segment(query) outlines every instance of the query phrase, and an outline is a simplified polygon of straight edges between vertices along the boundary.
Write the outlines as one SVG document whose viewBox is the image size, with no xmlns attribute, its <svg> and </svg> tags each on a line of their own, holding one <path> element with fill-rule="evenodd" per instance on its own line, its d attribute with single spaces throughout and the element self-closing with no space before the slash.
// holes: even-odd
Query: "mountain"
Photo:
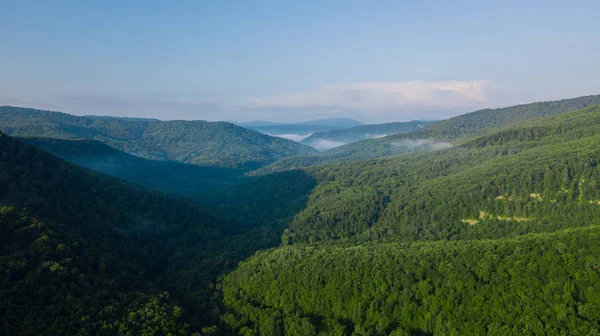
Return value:
<svg viewBox="0 0 600 336">
<path fill-rule="evenodd" d="M 66 160 L 97 172 L 105 173 L 150 189 L 158 190 L 184 197 L 215 211 L 228 214 L 228 220 L 236 222 L 238 227 L 263 227 L 263 231 L 276 229 L 274 245 L 278 242 L 283 230 L 291 221 L 294 215 L 304 207 L 307 195 L 314 186 L 314 180 L 302 171 L 290 171 L 257 177 L 244 175 L 242 170 L 229 168 L 205 167 L 168 161 L 157 161 L 140 158 L 115 149 L 98 141 L 85 139 L 71 140 L 44 138 L 19 138 L 20 141 L 31 144 Z"/>
<path fill-rule="evenodd" d="M 479 134 L 460 132 L 453 147 L 412 153 L 397 157 L 314 167 L 307 170 L 319 182 L 311 194 L 306 208 L 297 215 L 282 239 L 284 247 L 258 252 L 223 279 L 224 304 L 229 310 L 221 317 L 230 327 L 242 334 L 428 335 L 465 334 L 517 335 L 528 334 L 594 334 L 600 332 L 600 295 L 597 239 L 600 233 L 600 105 L 560 114 L 539 111 L 548 116 L 494 130 L 478 126 Z"/>
<path fill-rule="evenodd" d="M 349 128 L 315 133 L 299 142 L 322 151 L 326 150 L 346 144 L 366 139 L 379 138 L 390 135 L 413 132 L 433 123 L 433 121 L 411 121 L 407 122 L 398 122 L 382 124 L 365 125 Z"/>
<path fill-rule="evenodd" d="M 93 172 L 67 162 L 37 148 L 0 133 L 0 223 L 3 229 L 0 269 L 4 275 L 1 280 L 0 308 L 3 330 L 9 334 L 37 335 L 42 334 L 184 334 L 205 327 L 206 334 L 216 326 L 221 307 L 219 294 L 215 288 L 216 278 L 256 251 L 274 246 L 280 238 L 283 228 L 287 226 L 286 211 L 281 205 L 298 206 L 293 202 L 302 202 L 302 195 L 286 203 L 287 195 L 308 192 L 312 186 L 310 180 L 299 180 L 303 172 L 290 172 L 248 180 L 233 187 L 235 196 L 229 209 L 240 208 L 237 213 L 226 213 L 208 209 L 190 201 L 163 193 L 151 191 L 115 178 Z M 106 155 L 106 146 L 84 139 L 71 150 L 77 152 L 88 146 Z M 258 218 L 254 221 L 236 217 L 243 213 Z M 279 208 L 269 210 L 267 204 L 277 203 Z M 61 147 L 62 140 L 49 145 Z M 278 219 L 269 221 L 268 216 Z"/>
<path fill-rule="evenodd" d="M 124 152 L 93 139 L 14 138 L 0 133 L 0 273 L 0 319 L 6 334 L 103 334 L 300 335 L 559 334 L 592 334 L 600 332 L 600 276 L 598 238 L 600 234 L 600 105 L 569 111 L 549 103 L 534 110 L 522 109 L 519 115 L 492 114 L 449 135 L 448 141 L 425 132 L 448 132 L 448 128 L 429 131 L 436 123 L 411 134 L 395 135 L 404 145 L 425 148 L 399 156 L 336 163 L 258 176 L 246 176 L 242 170 L 145 159 Z"/>
<path fill-rule="evenodd" d="M 418 150 L 448 146 L 452 142 L 461 137 L 475 136 L 500 128 L 521 123 L 532 119 L 560 114 L 600 103 L 600 95 L 594 95 L 556 101 L 531 103 L 503 108 L 481 110 L 440 121 L 415 132 L 395 135 L 380 138 L 364 140 L 334 148 L 328 151 L 307 156 L 300 156 L 284 158 L 254 172 L 254 174 L 260 174 L 325 164 L 369 159 L 397 155 Z"/>
<path fill-rule="evenodd" d="M 255 169 L 283 157 L 295 155 L 304 155 L 316 152 L 313 148 L 288 140 L 265 135 L 226 122 L 186 121 L 159 121 L 151 119 L 135 119 L 108 117 L 95 118 L 75 116 L 58 112 L 3 106 L 0 110 L 0 129 L 9 135 L 33 137 L 44 137 L 68 139 L 83 138 L 98 140 L 113 147 L 138 156 L 158 160 L 168 160 L 207 166 L 247 169 Z"/>
<path fill-rule="evenodd" d="M 495 238 L 512 234 L 516 230 L 554 230 L 558 224 L 570 225 L 589 222 L 590 216 L 600 210 L 593 202 L 600 198 L 600 191 L 595 183 L 600 179 L 595 160 L 600 154 L 600 107 L 595 106 L 552 117 L 544 118 L 476 137 L 450 148 L 417 152 L 397 157 L 309 168 L 308 172 L 316 178 L 318 184 L 311 194 L 306 208 L 298 214 L 290 227 L 290 240 L 306 242 L 336 239 L 362 240 L 376 237 L 405 240 L 442 239 L 454 239 L 464 236 L 472 238 Z M 479 229 L 488 225 L 463 225 L 469 221 L 496 226 L 493 232 L 480 232 Z M 525 218 L 527 221 L 513 221 L 509 226 L 503 219 Z M 547 202 L 538 202 L 543 195 Z"/>
<path fill-rule="evenodd" d="M 330 118 L 294 123 L 275 123 L 256 121 L 258 122 L 238 123 L 238 125 L 266 134 L 275 135 L 288 135 L 292 134 L 304 136 L 305 135 L 309 135 L 313 133 L 338 129 L 342 129 L 354 127 L 363 125 L 359 121 L 349 118 Z"/>
<path fill-rule="evenodd" d="M 149 188 L 177 194 L 189 198 L 206 200 L 210 199 L 217 202 L 223 199 L 225 190 L 244 179 L 244 171 L 239 169 L 214 167 L 207 167 L 170 161 L 161 161 L 149 160 L 120 151 L 96 140 L 83 139 L 19 138 L 20 141 L 31 144 L 47 152 L 51 153 L 71 162 L 95 171 L 108 174 Z"/>
</svg>

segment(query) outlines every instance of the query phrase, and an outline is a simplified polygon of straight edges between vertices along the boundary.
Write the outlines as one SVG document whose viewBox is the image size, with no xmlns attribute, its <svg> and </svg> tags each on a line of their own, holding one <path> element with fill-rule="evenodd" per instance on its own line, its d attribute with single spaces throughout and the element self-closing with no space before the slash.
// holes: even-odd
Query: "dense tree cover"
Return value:
<svg viewBox="0 0 600 336">
<path fill-rule="evenodd" d="M 410 121 L 408 122 L 397 122 L 381 124 L 377 124 L 363 125 L 350 128 L 315 133 L 302 140 L 301 143 L 315 147 L 319 142 L 319 140 L 323 140 L 339 142 L 343 144 L 351 143 L 365 139 L 376 138 L 397 134 L 408 133 L 413 132 L 433 123 L 435 121 Z"/>
<path fill-rule="evenodd" d="M 254 172 L 254 174 L 261 174 L 339 162 L 363 160 L 403 154 L 412 151 L 445 145 L 445 142 L 452 142 L 460 138 L 480 135 L 485 132 L 521 123 L 532 119 L 551 116 L 583 108 L 600 103 L 600 95 L 595 95 L 550 102 L 541 102 L 496 109 L 487 109 L 465 114 L 439 122 L 412 133 L 399 134 L 381 138 L 364 140 L 334 148 L 328 151 L 308 156 L 299 156 L 283 158 Z"/>
<path fill-rule="evenodd" d="M 507 335 L 600 335 L 600 274 L 597 242 L 600 232 L 600 106 L 594 106 L 566 114 L 540 119 L 477 137 L 460 138 L 460 146 L 443 150 L 415 153 L 400 157 L 326 166 L 309 170 L 319 182 L 311 195 L 306 209 L 299 213 L 283 237 L 284 247 L 261 252 L 243 263 L 222 281 L 225 304 L 229 310 L 221 319 L 243 335 L 453 335 L 476 334 Z"/>
<path fill-rule="evenodd" d="M 569 229 L 553 233 L 536 234 L 496 240 L 444 241 L 421 243 L 382 243 L 348 247 L 324 244 L 292 246 L 259 253 L 243 263 L 223 281 L 224 300 L 231 311 L 221 317 L 242 335 L 485 335 L 600 335 L 600 248 L 598 244 L 600 227 Z"/>
<path fill-rule="evenodd" d="M 255 169 L 283 157 L 295 155 L 305 155 L 317 152 L 312 148 L 286 139 L 269 136 L 225 122 L 187 121 L 162 121 L 151 119 L 140 119 L 105 117 L 100 118 L 80 117 L 62 113 L 7 106 L 2 106 L 0 110 L 0 130 L 7 134 L 17 136 L 61 138 L 65 139 L 78 138 L 94 139 L 108 144 L 113 147 L 138 156 L 154 159 L 175 161 L 200 165 L 249 169 Z"/>
<path fill-rule="evenodd" d="M 175 305 L 166 293 L 162 294 L 158 287 L 145 278 L 143 272 L 95 244 L 94 240 L 77 239 L 63 224 L 32 217 L 4 205 L 0 210 L 0 224 L 2 228 L 0 266 L 0 326 L 3 334 L 34 335 L 49 334 L 54 335 L 125 334 L 134 335 L 183 335 L 189 332 L 189 326 L 182 322 L 181 308 Z"/>
<path fill-rule="evenodd" d="M 310 197 L 306 209 L 298 214 L 284 237 L 286 243 L 307 242 L 322 240 L 401 240 L 483 238 L 546 231 L 588 223 L 592 218 L 600 218 L 599 162 L 600 152 L 600 107 L 593 107 L 485 136 L 466 142 L 462 145 L 444 150 L 415 153 L 398 158 L 382 159 L 365 162 L 333 165 L 310 170 L 319 182 Z"/>
<path fill-rule="evenodd" d="M 236 266 L 238 262 L 260 249 L 268 248 L 278 244 L 283 230 L 292 216 L 284 206 L 300 207 L 314 181 L 302 172 L 291 172 L 256 179 L 234 186 L 242 191 L 254 190 L 252 195 L 237 195 L 239 212 L 264 221 L 243 221 L 244 219 L 209 211 L 189 201 L 157 192 L 152 192 L 114 178 L 88 171 L 5 135 L 0 135 L 0 200 L 26 212 L 28 216 L 48 219 L 60 224 L 61 229 L 75 242 L 93 242 L 94 247 L 139 269 L 145 278 L 162 290 L 167 290 L 181 305 L 192 330 L 213 326 L 220 311 L 220 297 L 214 285 L 218 276 Z M 157 303 L 148 299 L 132 303 L 132 309 L 151 309 L 163 316 L 162 304 Z M 50 304 L 31 294 L 22 300 L 50 309 Z M 16 236 L 4 245 L 17 247 L 21 239 Z M 8 319 L 19 319 L 18 311 L 10 309 Z M 14 261 L 10 254 L 3 254 L 9 264 Z M 56 244 L 68 244 L 58 235 Z M 132 323 L 137 325 L 135 312 L 131 312 Z M 282 203 L 279 207 L 267 208 L 276 202 Z M 88 295 L 84 286 L 80 295 Z M 59 290 L 49 285 L 48 290 Z M 122 272 L 129 273 L 128 269 L 122 268 Z M 259 184 L 267 187 L 259 190 Z M 273 200 L 274 195 L 282 198 Z M 157 297 L 160 303 L 165 300 Z"/>
</svg>

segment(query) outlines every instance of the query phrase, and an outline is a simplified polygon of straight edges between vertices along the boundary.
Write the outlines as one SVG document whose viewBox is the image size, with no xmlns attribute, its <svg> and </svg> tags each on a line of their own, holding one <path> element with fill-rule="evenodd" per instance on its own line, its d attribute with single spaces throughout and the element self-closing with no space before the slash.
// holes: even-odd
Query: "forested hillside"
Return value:
<svg viewBox="0 0 600 336">
<path fill-rule="evenodd" d="M 214 202 L 221 202 L 234 184 L 240 182 L 243 178 L 244 171 L 239 169 L 201 166 L 170 161 L 159 161 L 146 159 L 132 155 L 116 149 L 96 140 L 80 139 L 73 140 L 46 138 L 19 138 L 19 140 L 56 155 L 68 161 L 98 172 L 105 173 L 153 189 L 169 192 L 193 199 Z"/>
<path fill-rule="evenodd" d="M 590 335 L 600 332 L 600 296 L 597 241 L 600 230 L 600 107 L 594 107 L 531 121 L 518 127 L 509 127 L 477 137 L 463 138 L 459 147 L 415 153 L 400 157 L 316 167 L 308 170 L 319 182 L 309 198 L 307 208 L 298 214 L 283 237 L 284 247 L 259 253 L 243 263 L 223 281 L 224 300 L 230 311 L 221 318 L 241 334 L 332 335 L 422 335 L 426 334 L 561 335 Z"/>
<path fill-rule="evenodd" d="M 411 121 L 407 122 L 398 122 L 382 124 L 363 125 L 350 128 L 315 133 L 301 141 L 301 143 L 319 149 L 323 148 L 327 150 L 329 146 L 334 147 L 366 139 L 379 138 L 391 135 L 414 132 L 428 125 L 433 123 L 433 121 Z"/>
<path fill-rule="evenodd" d="M 321 245 L 293 246 L 260 253 L 241 264 L 223 283 L 225 302 L 231 311 L 222 318 L 243 335 L 462 335 L 597 335 L 600 331 L 600 279 L 599 246 L 600 228 L 596 226 L 491 241 L 485 240 L 449 242 L 443 241 L 409 244 L 389 243 L 347 247 Z"/>
<path fill-rule="evenodd" d="M 9 280 L 3 283 L 2 306 L 7 308 L 2 324 L 12 331 L 25 334 L 39 334 L 39 329 L 27 327 L 39 318 L 50 327 L 45 333 L 55 334 L 74 329 L 60 329 L 58 315 L 48 315 L 46 320 L 39 316 L 40 312 L 57 306 L 59 298 L 26 291 L 19 282 L 34 277 L 45 283 L 44 291 L 67 297 L 69 307 L 55 312 L 60 315 L 67 309 L 77 318 L 69 328 L 83 328 L 93 333 L 106 323 L 115 323 L 114 328 L 124 328 L 134 334 L 145 325 L 144 318 L 149 318 L 150 327 L 155 323 L 184 329 L 184 322 L 191 324 L 190 331 L 212 326 L 219 314 L 220 300 L 215 284 L 216 278 L 256 251 L 276 245 L 287 222 L 286 211 L 299 211 L 282 208 L 281 204 L 301 207 L 302 195 L 285 202 L 286 195 L 306 194 L 312 186 L 312 179 L 295 180 L 292 172 L 254 179 L 235 186 L 239 211 L 233 214 L 221 214 L 209 211 L 189 201 L 157 192 L 152 192 L 116 179 L 80 168 L 5 135 L 0 135 L 0 203 L 13 208 L 3 208 L 3 241 L 2 268 Z M 38 272 L 46 270 L 73 274 L 55 281 Z M 171 317 L 172 301 L 160 293 L 166 289 L 183 309 Z M 136 317 L 135 309 L 147 309 L 158 314 Z M 267 208 L 274 195 L 280 195 L 279 207 Z M 30 256 L 22 253 L 28 249 L 36 249 L 39 244 L 42 253 Z M 89 309 L 70 311 L 77 305 L 86 303 Z M 111 303 L 120 292 L 124 293 L 117 305 Z M 101 279 L 93 280 L 97 272 L 104 272 Z M 82 301 L 68 299 L 68 295 L 80 297 Z M 124 275 L 131 276 L 132 280 L 118 280 Z M 140 284 L 138 289 L 131 288 L 131 282 Z M 112 263 L 115 258 L 123 263 Z M 71 292 L 77 286 L 77 295 Z M 40 308 L 28 310 L 27 306 Z"/>
<path fill-rule="evenodd" d="M 105 117 L 80 117 L 62 113 L 7 106 L 2 106 L 0 110 L 0 130 L 7 134 L 15 136 L 59 138 L 63 139 L 84 138 L 97 140 L 136 156 L 153 159 L 168 160 L 207 166 L 249 169 L 255 169 L 281 158 L 294 155 L 305 155 L 317 152 L 312 148 L 286 139 L 269 136 L 225 122 L 187 121 L 178 120 L 172 121 L 160 121 L 152 119 L 140 119 Z"/>
<path fill-rule="evenodd" d="M 487 109 L 465 114 L 435 123 L 416 132 L 395 135 L 381 138 L 365 140 L 334 148 L 328 151 L 308 156 L 300 156 L 284 158 L 255 172 L 255 174 L 259 174 L 331 163 L 364 160 L 402 154 L 422 149 L 446 147 L 458 138 L 472 137 L 504 127 L 518 124 L 533 119 L 560 114 L 600 103 L 600 95 L 595 95 L 550 102 L 541 102 L 496 109 Z"/>
<path fill-rule="evenodd" d="M 13 334 L 146 334 L 341 335 L 448 335 L 477 334 L 508 335 L 587 335 L 600 333 L 600 284 L 597 242 L 600 226 L 600 105 L 559 113 L 573 104 L 552 105 L 550 112 L 534 109 L 515 126 L 499 115 L 490 115 L 491 124 L 472 125 L 448 138 L 400 138 L 422 149 L 402 156 L 332 164 L 259 176 L 244 176 L 243 170 L 149 160 L 125 153 L 99 141 L 86 139 L 14 138 L 0 133 L 0 223 L 3 229 L 0 263 L 0 313 L 3 329 Z M 426 134 L 436 123 L 410 135 Z"/>
<path fill-rule="evenodd" d="M 20 138 L 19 140 L 33 145 L 67 160 L 92 170 L 108 174 L 140 185 L 147 188 L 154 189 L 185 197 L 213 210 L 227 214 L 229 220 L 236 222 L 238 227 L 277 227 L 277 233 L 273 237 L 272 244 L 277 245 L 282 231 L 291 221 L 294 215 L 304 207 L 309 193 L 316 183 L 314 179 L 303 171 L 289 171 L 257 177 L 244 176 L 242 170 L 229 168 L 205 167 L 168 161 L 157 161 L 140 158 L 123 152 L 93 140 L 69 140 L 45 138 Z"/>
<path fill-rule="evenodd" d="M 515 233 L 547 231 L 587 223 L 592 218 L 600 218 L 600 208 L 596 203 L 600 198 L 598 183 L 600 175 L 597 165 L 600 154 L 600 108 L 596 106 L 483 136 L 449 149 L 415 153 L 400 157 L 326 166 L 309 170 L 319 182 L 311 195 L 306 209 L 297 215 L 289 230 L 289 241 L 309 242 L 318 240 L 391 238 L 403 240 L 501 237 Z"/>
</svg>

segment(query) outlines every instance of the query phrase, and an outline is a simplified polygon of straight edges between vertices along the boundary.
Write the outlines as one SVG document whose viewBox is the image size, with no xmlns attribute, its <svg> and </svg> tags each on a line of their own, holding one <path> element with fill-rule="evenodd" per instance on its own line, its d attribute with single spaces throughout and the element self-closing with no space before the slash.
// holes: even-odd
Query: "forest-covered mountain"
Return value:
<svg viewBox="0 0 600 336">
<path fill-rule="evenodd" d="M 86 139 L 14 138 L 0 133 L 0 223 L 2 227 L 0 265 L 0 320 L 5 331 L 14 334 L 104 334 L 299 335 L 415 335 L 480 334 L 503 335 L 591 335 L 600 333 L 600 270 L 598 242 L 600 224 L 600 105 L 590 105 L 597 97 L 587 97 L 555 103 L 541 103 L 467 115 L 462 123 L 443 121 L 412 133 L 392 136 L 398 141 L 414 141 L 413 146 L 430 148 L 401 155 L 354 162 L 342 162 L 258 176 L 245 176 L 242 170 L 145 159 L 120 151 L 102 142 Z M 430 130 L 443 122 L 448 127 Z"/>
<path fill-rule="evenodd" d="M 239 227 L 280 226 L 284 222 L 288 224 L 296 213 L 304 207 L 308 193 L 315 184 L 314 179 L 302 171 L 290 171 L 257 177 L 243 175 L 243 171 L 238 169 L 199 166 L 168 161 L 157 161 L 140 158 L 126 153 L 94 140 L 70 140 L 46 138 L 18 138 L 23 142 L 28 143 L 71 162 L 95 171 L 108 174 L 148 188 L 162 191 L 187 198 L 213 210 L 228 214 L 230 220 L 238 222 Z M 279 237 L 284 227 L 280 227 L 274 245 L 279 241 Z"/>
<path fill-rule="evenodd" d="M 433 121 L 410 121 L 408 122 L 397 122 L 381 124 L 363 125 L 344 129 L 334 130 L 323 132 L 317 132 L 302 140 L 301 143 L 311 146 L 319 150 L 326 150 L 346 144 L 355 142 L 366 139 L 379 138 L 395 134 L 408 133 L 416 131 L 428 125 L 433 123 Z"/>
<path fill-rule="evenodd" d="M 244 179 L 244 171 L 240 169 L 202 166 L 169 161 L 160 161 L 146 159 L 123 152 L 96 140 L 82 139 L 71 140 L 67 139 L 39 138 L 19 138 L 20 141 L 31 144 L 45 151 L 56 155 L 66 160 L 95 171 L 108 174 L 149 188 L 177 194 L 192 199 L 210 200 L 214 202 L 221 202 L 225 196 L 225 192 Z"/>
<path fill-rule="evenodd" d="M 0 130 L 7 134 L 17 136 L 59 138 L 63 139 L 84 138 L 97 140 L 136 156 L 159 160 L 168 160 L 207 166 L 249 169 L 255 169 L 281 158 L 294 155 L 305 155 L 317 152 L 313 148 L 299 144 L 290 140 L 269 136 L 225 122 L 187 121 L 180 120 L 170 121 L 160 121 L 152 119 L 139 119 L 108 117 L 81 117 L 62 113 L 7 106 L 1 106 L 0 111 Z"/>
<path fill-rule="evenodd" d="M 397 157 L 311 168 L 308 172 L 319 181 L 309 199 L 307 208 L 298 214 L 283 237 L 284 247 L 259 253 L 243 263 L 223 281 L 224 300 L 230 311 L 222 317 L 232 328 L 245 335 L 264 334 L 315 335 L 319 333 L 341 335 L 409 335 L 442 334 L 545 335 L 549 334 L 588 335 L 600 332 L 600 296 L 597 240 L 600 230 L 600 105 L 576 111 L 531 121 L 526 124 L 463 139 L 461 145 L 433 152 L 419 152 Z"/>
<path fill-rule="evenodd" d="M 363 125 L 362 123 L 352 118 L 330 118 L 326 119 L 322 119 L 295 123 L 283 123 L 261 122 L 260 121 L 244 123 L 236 123 L 239 125 L 265 134 L 280 135 L 292 134 L 301 135 L 309 135 L 313 133 L 333 130 L 350 128 Z"/>
<path fill-rule="evenodd" d="M 339 162 L 356 161 L 402 154 L 422 149 L 448 147 L 449 143 L 461 137 L 475 136 L 479 134 L 512 125 L 517 125 L 522 122 L 537 118 L 560 114 L 600 103 L 600 95 L 594 95 L 549 102 L 540 102 L 496 109 L 487 109 L 469 113 L 435 123 L 416 132 L 395 135 L 381 138 L 369 139 L 337 147 L 325 152 L 306 156 L 284 158 L 254 172 L 258 174 Z"/>
<path fill-rule="evenodd" d="M 0 134 L 0 202 L 3 206 L 0 221 L 3 229 L 0 268 L 3 274 L 1 300 L 3 330 L 23 335 L 88 333 L 93 334 L 138 334 L 154 330 L 155 334 L 183 334 L 215 325 L 221 303 L 214 283 L 219 276 L 256 251 L 276 245 L 287 222 L 285 205 L 296 205 L 314 184 L 311 179 L 293 172 L 255 179 L 235 186 L 235 207 L 239 212 L 225 214 L 205 209 L 192 202 L 162 193 L 149 191 L 123 181 L 81 168 L 6 135 Z M 286 204 L 287 196 L 294 194 L 298 196 Z M 241 214 L 258 219 L 245 221 Z M 273 210 L 269 210 L 269 203 L 279 205 Z"/>
</svg>

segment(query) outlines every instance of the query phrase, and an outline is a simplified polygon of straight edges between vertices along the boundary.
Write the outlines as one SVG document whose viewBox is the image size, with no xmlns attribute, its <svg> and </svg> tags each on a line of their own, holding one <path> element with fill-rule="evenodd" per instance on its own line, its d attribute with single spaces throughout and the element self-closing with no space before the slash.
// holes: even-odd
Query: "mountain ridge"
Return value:
<svg viewBox="0 0 600 336">
<path fill-rule="evenodd" d="M 169 160 L 208 166 L 239 168 L 248 170 L 255 169 L 282 157 L 302 153 L 309 154 L 317 151 L 310 147 L 299 144 L 290 140 L 269 136 L 225 122 L 189 121 L 160 121 L 149 119 L 124 119 L 113 117 L 94 118 L 74 116 L 66 113 L 5 106 L 0 108 L 0 127 L 5 133 L 17 136 L 63 138 L 87 138 L 102 141 L 118 149 L 143 157 L 158 160 Z"/>
</svg>

